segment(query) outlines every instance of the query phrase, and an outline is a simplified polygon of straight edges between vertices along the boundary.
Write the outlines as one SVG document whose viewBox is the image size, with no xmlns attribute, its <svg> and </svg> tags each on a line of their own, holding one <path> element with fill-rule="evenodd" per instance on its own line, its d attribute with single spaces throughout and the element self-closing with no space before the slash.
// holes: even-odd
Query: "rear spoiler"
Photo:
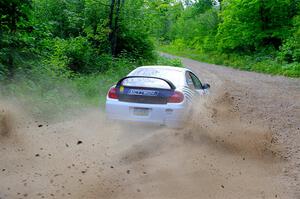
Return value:
<svg viewBox="0 0 300 199">
<path fill-rule="evenodd" d="M 116 88 L 120 88 L 121 87 L 121 83 L 126 79 L 135 78 L 141 78 L 156 79 L 161 80 L 165 82 L 169 85 L 172 90 L 175 90 L 176 88 L 172 82 L 166 79 L 161 78 L 157 77 L 141 76 L 129 76 L 125 77 L 119 80 L 117 84 L 116 83 Z"/>
</svg>

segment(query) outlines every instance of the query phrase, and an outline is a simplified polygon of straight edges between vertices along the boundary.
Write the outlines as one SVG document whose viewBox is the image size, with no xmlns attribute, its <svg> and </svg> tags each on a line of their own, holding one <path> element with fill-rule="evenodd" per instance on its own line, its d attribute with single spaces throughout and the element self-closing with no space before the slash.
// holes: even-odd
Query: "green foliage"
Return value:
<svg viewBox="0 0 300 199">
<path fill-rule="evenodd" d="M 120 41 L 118 46 L 119 52 L 117 53 L 129 53 L 131 57 L 132 56 L 138 58 L 146 57 L 149 59 L 153 59 L 154 53 L 153 55 L 154 47 L 154 46 L 151 40 L 144 35 L 140 33 L 134 31 L 130 32 L 131 31 L 125 32 L 125 30 L 123 34 L 118 37 L 119 41 Z"/>
<path fill-rule="evenodd" d="M 4 79 L 4 77 L 8 76 L 8 79 L 12 79 L 14 75 L 15 70 L 19 67 L 24 63 L 24 59 L 28 59 L 30 56 L 30 47 L 29 43 L 32 39 L 28 34 L 33 29 L 29 26 L 28 17 L 30 12 L 31 0 L 26 0 L 22 1 L 18 0 L 10 1 L 5 0 L 0 2 L 0 67 L 0 79 Z"/>
<path fill-rule="evenodd" d="M 148 10 L 145 10 L 143 1 L 131 0 L 127 0 L 121 13 L 119 27 L 117 37 L 118 44 L 117 45 L 117 54 L 125 54 L 131 57 L 138 58 L 136 59 L 145 58 L 150 59 L 150 60 L 154 58 L 154 47 L 153 42 L 150 38 L 148 19 L 146 14 Z"/>
<path fill-rule="evenodd" d="M 53 53 L 50 57 L 49 64 L 55 67 L 59 64 L 61 64 L 60 68 L 65 68 L 69 69 L 74 72 L 81 73 L 89 73 L 103 71 L 105 70 L 105 66 L 99 65 L 101 64 L 97 62 L 98 58 L 94 50 L 91 46 L 89 41 L 83 37 L 77 37 L 75 38 L 71 38 L 67 40 L 57 38 L 54 42 L 53 49 Z"/>
<path fill-rule="evenodd" d="M 222 49 L 234 49 L 243 47 L 248 48 L 252 48 L 258 44 L 260 38 L 252 37 L 260 31 L 260 27 L 261 25 L 259 21 L 259 14 L 258 16 L 259 8 L 258 3 L 253 1 L 230 0 L 227 5 L 224 9 L 221 15 L 223 22 L 219 25 L 217 37 L 219 41 L 219 47 Z M 245 23 L 249 21 L 251 23 Z M 226 2 L 223 3 L 226 4 Z"/>
<path fill-rule="evenodd" d="M 225 0 L 219 1 L 199 0 L 197 1 L 187 1 L 185 8 L 179 11 L 175 17 L 168 18 L 169 22 L 172 26 L 168 28 L 172 35 L 167 42 L 160 42 L 164 50 L 185 56 L 212 63 L 226 65 L 241 69 L 295 77 L 299 77 L 300 49 L 300 0 L 276 0 L 272 1 L 258 0 Z M 168 4 L 167 9 L 172 10 L 174 4 Z M 161 38 L 157 36 L 157 40 L 161 41 Z"/>
<path fill-rule="evenodd" d="M 105 0 L 15 0 L 11 1 L 3 0 L 0 5 L 0 92 L 2 97 L 6 96 L 17 99 L 35 115 L 50 118 L 54 116 L 59 118 L 67 110 L 76 107 L 82 107 L 99 104 L 99 96 L 103 104 L 108 88 L 119 79 L 137 66 L 160 63 L 164 63 L 180 65 L 178 61 L 173 62 L 158 57 L 154 52 L 153 40 L 150 39 L 150 18 L 150 11 L 143 0 L 122 0 L 122 5 L 119 13 L 115 10 L 112 17 L 115 22 L 113 26 L 110 22 L 109 1 Z M 115 30 L 117 54 L 111 55 L 111 32 Z"/>
<path fill-rule="evenodd" d="M 1 63 L 0 73 L 2 79 L 11 79 L 18 69 L 27 67 L 25 63 L 30 60 L 39 60 L 43 62 L 58 74 L 66 74 L 69 69 L 74 73 L 88 74 L 107 71 L 113 59 L 109 56 L 111 47 L 110 34 L 113 30 L 109 24 L 109 6 L 105 0 L 55 0 L 51 1 L 45 0 L 32 0 L 21 1 L 17 0 L 15 1 L 1 1 L 0 36 L 0 65 Z M 146 19 L 145 10 L 143 1 L 125 0 L 122 5 L 116 31 L 116 50 L 117 54 L 112 54 L 115 56 L 124 56 L 124 54 L 132 58 L 139 59 L 154 59 L 154 49 L 153 42 L 150 38 L 149 30 L 149 26 Z"/>
<path fill-rule="evenodd" d="M 218 16 L 216 10 L 209 10 L 203 13 L 199 13 L 195 15 L 195 11 L 198 11 L 193 8 L 189 8 L 179 19 L 175 27 L 177 31 L 176 35 L 178 39 L 174 39 L 180 41 L 186 45 L 194 48 L 200 50 L 210 50 L 215 48 L 213 40 L 214 40 L 213 36 L 217 30 L 218 20 Z"/>
<path fill-rule="evenodd" d="M 273 45 L 276 49 L 281 45 L 284 38 L 288 37 L 290 24 L 290 9 L 291 0 L 276 0 L 272 1 L 254 0 L 228 0 L 223 2 L 224 7 L 220 15 L 223 21 L 219 26 L 217 38 L 219 46 L 222 50 L 235 50 L 252 51 L 260 48 L 266 45 Z"/>
<path fill-rule="evenodd" d="M 196 1 L 196 2 L 193 7 L 195 8 L 195 12 L 196 14 L 201 13 L 205 13 L 206 11 L 211 9 L 213 5 L 214 1 L 212 0 L 199 0 L 201 1 Z"/>
<path fill-rule="evenodd" d="M 84 9 L 85 5 L 83 0 L 67 1 L 69 0 L 50 0 L 52 1 L 44 0 L 33 0 L 33 4 L 34 10 L 32 20 L 35 24 L 35 25 L 47 27 L 47 30 L 51 32 L 52 37 L 58 37 L 62 38 L 75 37 L 81 34 L 84 22 Z"/>
<path fill-rule="evenodd" d="M 176 59 L 172 59 L 162 56 L 158 56 L 158 58 L 156 64 L 159 65 L 166 66 L 170 66 L 183 67 L 181 60 L 177 58 Z"/>
<path fill-rule="evenodd" d="M 148 25 L 151 31 L 152 35 L 162 42 L 167 42 L 173 39 L 174 39 L 174 32 L 171 31 L 175 25 L 176 18 L 180 17 L 180 16 L 183 10 L 183 6 L 181 2 L 180 1 L 172 0 L 149 0 L 145 2 L 148 9 L 144 10 L 147 18 Z"/>
<path fill-rule="evenodd" d="M 21 26 L 25 27 L 23 23 L 28 20 L 28 16 L 30 11 L 31 0 L 16 0 L 12 1 L 8 0 L 1 0 L 0 3 L 0 11 L 1 15 L 0 19 L 1 31 L 15 31 Z"/>
<path fill-rule="evenodd" d="M 300 63 L 300 16 L 296 16 L 294 20 L 295 27 L 293 31 L 294 32 L 292 36 L 287 39 L 281 48 L 279 53 L 278 56 L 279 60 L 289 62 L 289 63 L 296 62 Z"/>
</svg>

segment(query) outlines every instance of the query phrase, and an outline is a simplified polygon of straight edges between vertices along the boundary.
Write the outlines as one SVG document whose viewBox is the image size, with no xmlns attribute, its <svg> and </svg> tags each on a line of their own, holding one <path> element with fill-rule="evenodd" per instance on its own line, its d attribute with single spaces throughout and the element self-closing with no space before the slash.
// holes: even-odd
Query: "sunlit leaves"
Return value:
<svg viewBox="0 0 300 199">
<path fill-rule="evenodd" d="M 290 0 L 275 0 L 271 1 L 257 0 L 224 0 L 223 5 L 223 10 L 220 15 L 223 21 L 219 27 L 218 33 L 219 47 L 222 49 L 227 49 L 232 50 L 236 49 L 243 50 L 254 50 L 260 48 L 265 45 L 273 45 L 274 48 L 278 48 L 282 44 L 282 40 L 290 35 L 288 30 L 291 26 L 290 14 L 291 10 L 290 6 L 291 2 Z"/>
</svg>

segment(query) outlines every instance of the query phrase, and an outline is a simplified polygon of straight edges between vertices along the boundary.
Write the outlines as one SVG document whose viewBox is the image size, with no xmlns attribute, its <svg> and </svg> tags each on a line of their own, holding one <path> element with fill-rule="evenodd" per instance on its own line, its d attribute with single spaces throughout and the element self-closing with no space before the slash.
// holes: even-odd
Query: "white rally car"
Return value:
<svg viewBox="0 0 300 199">
<path fill-rule="evenodd" d="M 208 93 L 210 86 L 209 84 L 202 84 L 198 77 L 189 69 L 169 66 L 143 66 L 137 68 L 131 72 L 125 77 L 120 80 L 117 84 L 111 87 L 107 95 L 106 104 L 106 113 L 109 119 L 116 120 L 129 121 L 137 123 L 148 123 L 168 126 L 174 128 L 179 128 L 183 126 L 189 115 L 192 107 L 192 102 L 197 98 Z"/>
</svg>

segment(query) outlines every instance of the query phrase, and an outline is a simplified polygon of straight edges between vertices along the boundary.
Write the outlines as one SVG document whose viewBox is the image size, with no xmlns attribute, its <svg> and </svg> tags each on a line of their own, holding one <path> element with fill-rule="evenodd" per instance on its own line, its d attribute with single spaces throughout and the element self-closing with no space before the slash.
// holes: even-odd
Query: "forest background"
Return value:
<svg viewBox="0 0 300 199">
<path fill-rule="evenodd" d="M 13 99 L 24 105 L 31 104 L 30 112 L 38 116 L 51 117 L 55 115 L 59 119 L 59 114 L 70 108 L 91 106 L 103 104 L 108 88 L 120 78 L 136 67 L 142 65 L 151 65 L 155 64 L 181 66 L 181 62 L 177 59 L 169 59 L 159 56 L 159 51 L 192 58 L 200 61 L 234 67 L 239 69 L 293 77 L 300 77 L 300 0 L 144 0 L 0 0 L 0 93 L 2 98 Z"/>
</svg>

